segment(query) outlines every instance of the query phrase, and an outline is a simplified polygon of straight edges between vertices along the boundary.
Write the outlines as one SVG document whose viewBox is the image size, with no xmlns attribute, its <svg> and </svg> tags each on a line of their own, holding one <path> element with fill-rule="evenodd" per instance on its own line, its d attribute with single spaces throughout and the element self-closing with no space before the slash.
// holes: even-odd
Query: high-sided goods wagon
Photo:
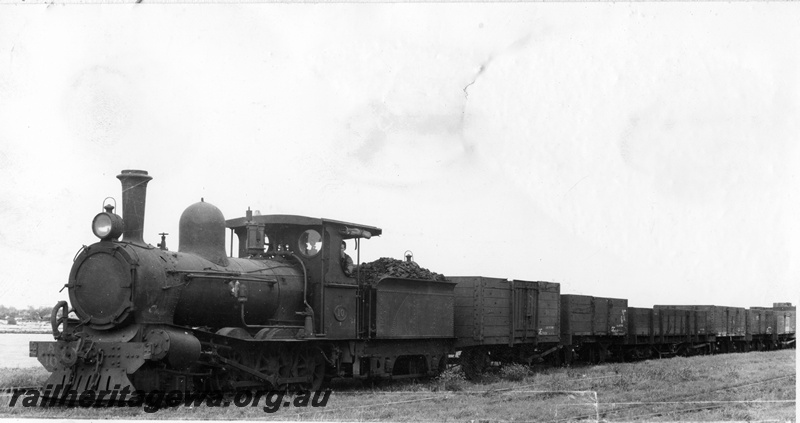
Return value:
<svg viewBox="0 0 800 423">
<path fill-rule="evenodd" d="M 461 352 L 461 361 L 468 377 L 474 377 L 489 365 L 492 360 L 521 362 L 528 363 L 543 359 L 559 351 L 560 335 L 560 325 L 559 301 L 560 287 L 558 283 L 514 280 L 480 277 L 449 277 L 450 281 L 455 282 L 455 348 Z"/>
</svg>

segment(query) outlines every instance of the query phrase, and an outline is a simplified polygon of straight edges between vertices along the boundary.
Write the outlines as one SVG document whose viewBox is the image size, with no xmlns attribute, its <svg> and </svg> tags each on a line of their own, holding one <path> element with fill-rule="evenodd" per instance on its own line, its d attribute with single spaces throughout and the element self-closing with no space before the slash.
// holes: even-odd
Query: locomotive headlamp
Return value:
<svg viewBox="0 0 800 423">
<path fill-rule="evenodd" d="M 102 240 L 110 240 L 119 238 L 123 231 L 123 222 L 121 217 L 112 212 L 114 206 L 108 205 L 106 207 L 106 212 L 100 213 L 94 217 L 92 224 L 92 230 L 95 235 Z"/>
</svg>

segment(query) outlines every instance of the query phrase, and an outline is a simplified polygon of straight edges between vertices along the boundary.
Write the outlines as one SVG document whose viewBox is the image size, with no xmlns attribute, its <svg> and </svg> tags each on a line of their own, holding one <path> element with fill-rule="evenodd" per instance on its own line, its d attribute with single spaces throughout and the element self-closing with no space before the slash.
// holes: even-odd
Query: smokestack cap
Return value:
<svg viewBox="0 0 800 423">
<path fill-rule="evenodd" d="M 127 170 L 122 170 L 120 175 L 118 177 L 122 175 L 142 175 L 147 176 L 148 172 L 144 170 L 126 169 Z M 152 177 L 149 178 L 152 179 Z"/>
</svg>

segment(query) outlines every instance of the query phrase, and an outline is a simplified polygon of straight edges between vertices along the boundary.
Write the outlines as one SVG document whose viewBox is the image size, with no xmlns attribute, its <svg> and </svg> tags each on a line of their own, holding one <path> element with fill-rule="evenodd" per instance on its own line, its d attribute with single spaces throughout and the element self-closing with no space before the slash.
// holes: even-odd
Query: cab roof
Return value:
<svg viewBox="0 0 800 423">
<path fill-rule="evenodd" d="M 232 229 L 246 226 L 249 222 L 250 224 L 281 225 L 312 226 L 324 226 L 328 225 L 337 226 L 344 228 L 353 228 L 368 232 L 373 236 L 378 236 L 382 234 L 382 229 L 372 226 L 346 222 L 336 220 L 321 218 L 317 218 L 295 215 L 274 214 L 272 215 L 255 215 L 250 218 L 244 217 L 226 220 L 226 227 Z"/>
</svg>

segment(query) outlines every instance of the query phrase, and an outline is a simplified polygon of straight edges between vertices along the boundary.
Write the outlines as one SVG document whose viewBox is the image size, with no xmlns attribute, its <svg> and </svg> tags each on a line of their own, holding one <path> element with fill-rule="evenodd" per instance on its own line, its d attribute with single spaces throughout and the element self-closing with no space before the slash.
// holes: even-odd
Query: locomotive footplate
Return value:
<svg viewBox="0 0 800 423">
<path fill-rule="evenodd" d="M 134 387 L 127 376 L 138 370 L 151 355 L 150 345 L 139 342 L 126 342 L 128 343 L 86 341 L 79 339 L 75 341 L 39 342 L 31 340 L 29 356 L 36 358 L 48 371 L 53 372 L 46 383 L 45 387 L 61 386 L 61 391 L 75 391 L 79 396 L 83 391 L 96 390 L 116 391 L 127 389 L 133 393 Z"/>
</svg>

